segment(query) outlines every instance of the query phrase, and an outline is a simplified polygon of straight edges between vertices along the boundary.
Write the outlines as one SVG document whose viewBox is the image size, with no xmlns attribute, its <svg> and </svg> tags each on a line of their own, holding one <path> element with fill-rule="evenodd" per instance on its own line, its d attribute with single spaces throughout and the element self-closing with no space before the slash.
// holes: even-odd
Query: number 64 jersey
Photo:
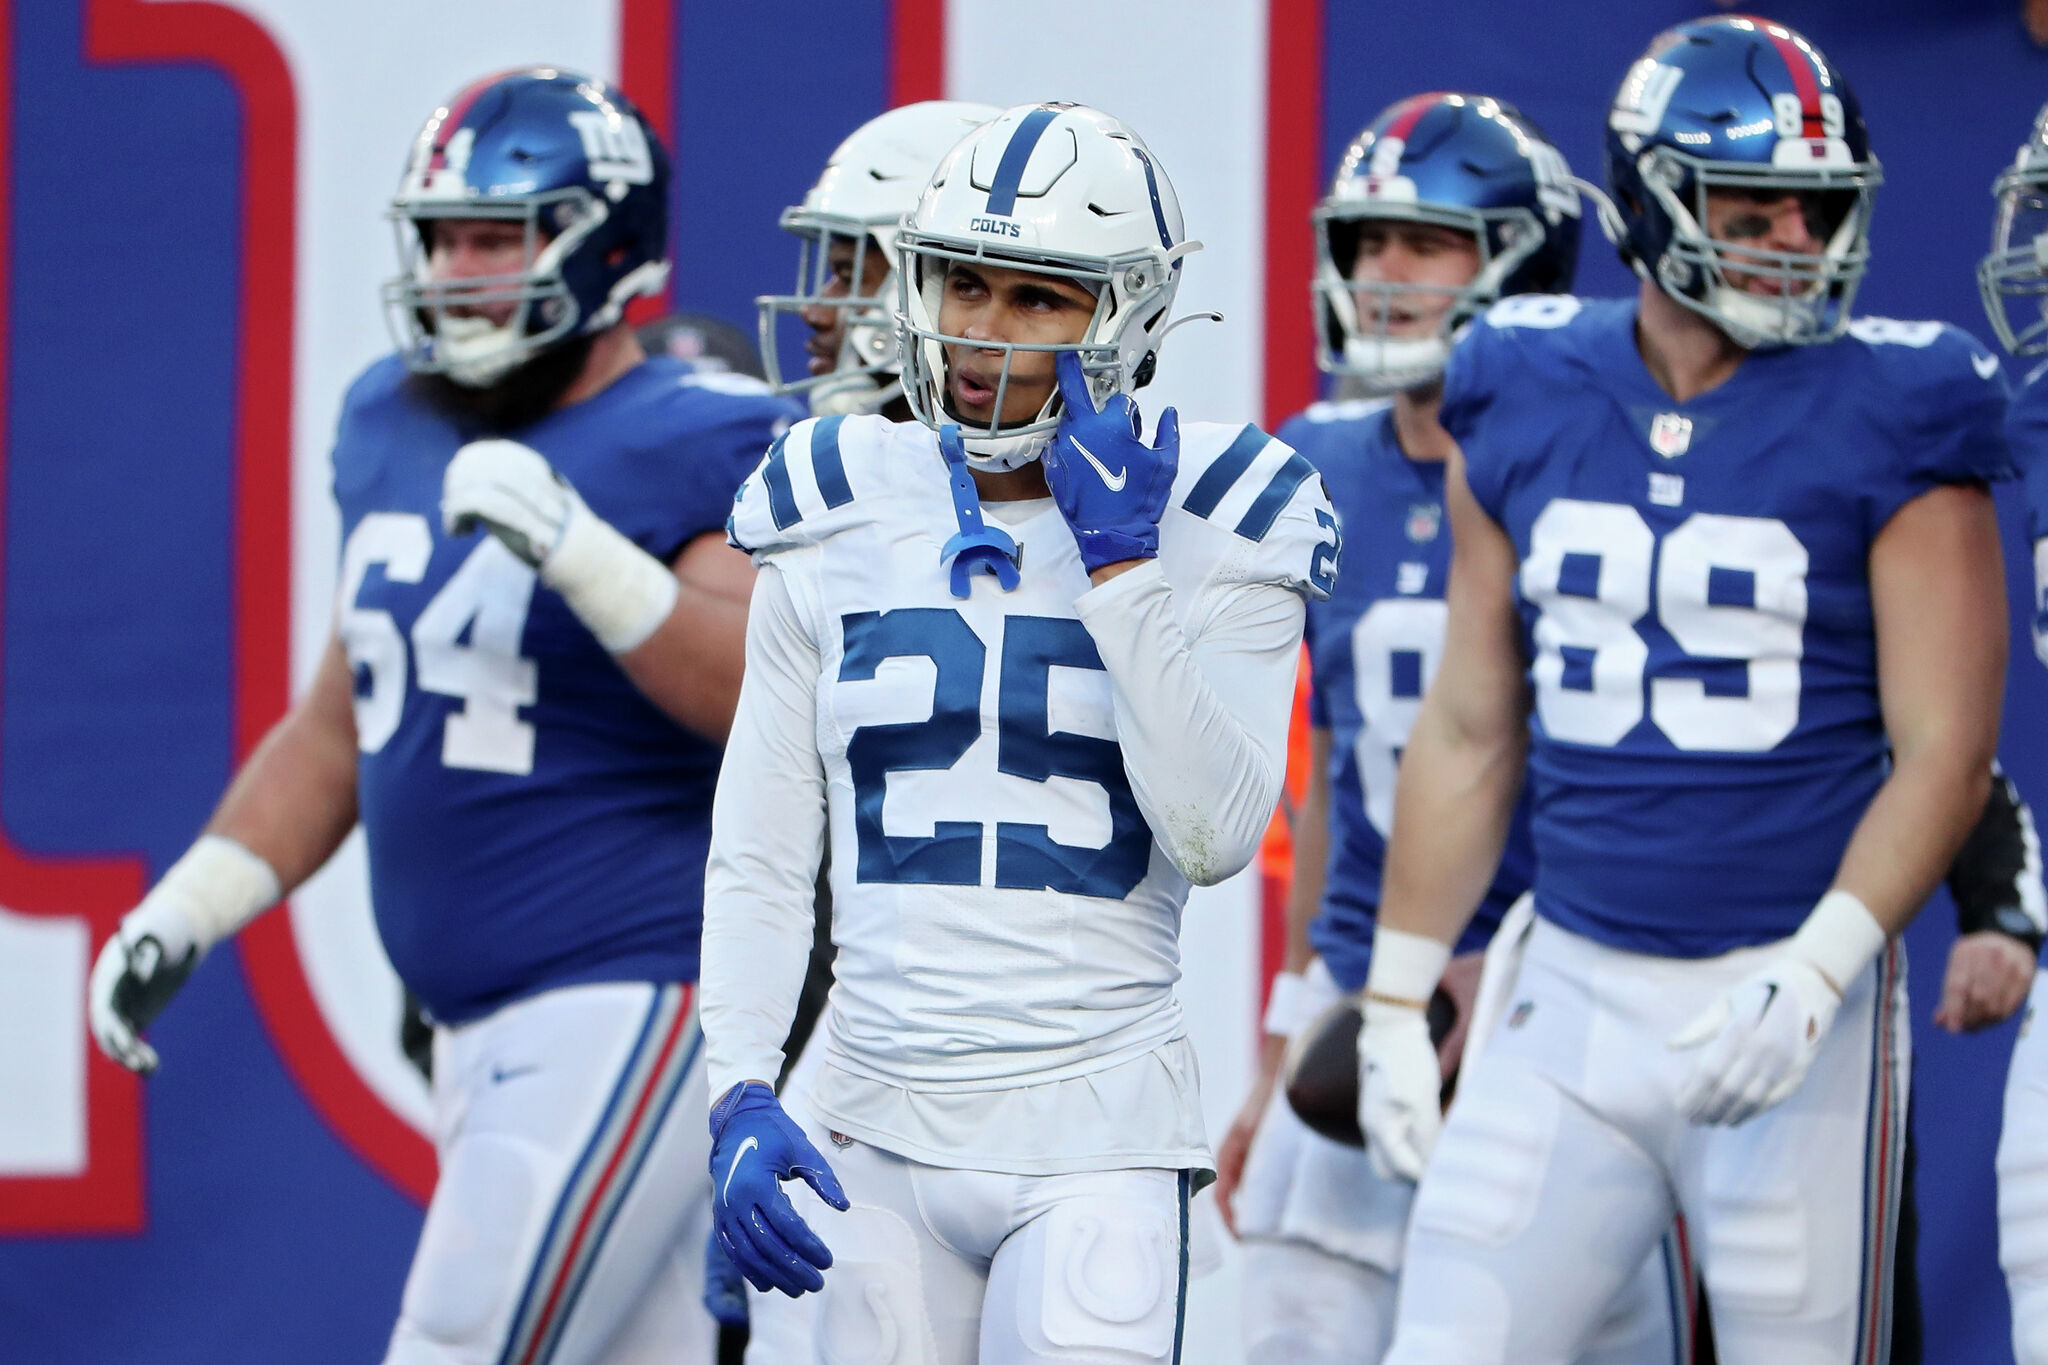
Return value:
<svg viewBox="0 0 2048 1365">
<path fill-rule="evenodd" d="M 1636 303 L 1525 295 L 1498 303 L 1459 343 L 1446 372 L 1442 422 L 1461 445 L 1473 498 L 1508 534 L 1519 556 L 1518 599 L 1535 702 L 1529 768 L 1537 911 L 1571 931 L 1624 950 L 1696 958 L 1789 936 L 1830 884 L 1848 840 L 1887 771 L 1868 566 L 1872 543 L 1902 505 L 1941 484 L 1995 481 L 2011 472 L 2000 428 L 2005 393 L 1997 359 L 1944 323 L 1859 319 L 1834 343 L 1752 352 L 1721 386 L 1680 405 L 1653 380 L 1636 349 Z"/>
<path fill-rule="evenodd" d="M 763 566 L 750 624 L 748 674 L 719 786 L 707 883 L 704 1017 L 711 1090 L 775 1075 L 802 973 L 819 845 L 828 835 L 837 957 L 821 1062 L 806 1103 L 832 1129 L 929 1165 L 1036 1175 L 1096 1169 L 1209 1167 L 1194 1062 L 1177 998 L 1179 923 L 1190 884 L 1220 881 L 1251 858 L 1277 796 L 1306 596 L 1326 594 L 1334 575 L 1338 535 L 1318 478 L 1304 459 L 1256 428 L 1187 424 L 1156 560 L 1092 589 L 1069 527 L 1051 499 L 981 506 L 1018 544 L 1021 580 L 1012 591 L 977 573 L 966 598 L 953 596 L 940 551 L 958 527 L 951 477 L 929 428 L 861 416 L 798 424 L 740 490 L 729 535 Z"/>
</svg>

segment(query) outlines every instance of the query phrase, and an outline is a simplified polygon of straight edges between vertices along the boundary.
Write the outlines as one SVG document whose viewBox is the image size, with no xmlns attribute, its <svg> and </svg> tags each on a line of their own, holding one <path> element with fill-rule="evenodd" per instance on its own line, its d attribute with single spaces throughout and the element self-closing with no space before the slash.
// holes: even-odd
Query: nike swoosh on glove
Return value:
<svg viewBox="0 0 2048 1365">
<path fill-rule="evenodd" d="M 1074 533 L 1083 563 L 1090 572 L 1116 562 L 1157 557 L 1159 527 L 1178 467 L 1179 440 L 1177 411 L 1170 407 L 1161 412 L 1153 445 L 1144 444 L 1139 410 L 1127 395 L 1113 394 L 1099 412 L 1095 407 L 1081 362 L 1073 351 L 1059 352 L 1054 366 L 1064 406 L 1056 438 L 1041 459 L 1053 498 Z"/>
<path fill-rule="evenodd" d="M 539 452 L 515 441 L 494 438 L 469 442 L 458 450 L 445 470 L 441 509 L 444 528 L 449 535 L 465 535 L 481 524 L 517 557 L 537 570 L 560 541 L 574 507 L 582 501 Z"/>
<path fill-rule="evenodd" d="M 1358 1043 L 1360 1073 L 1359 1120 L 1370 1161 L 1381 1178 L 1419 1182 L 1442 1124 L 1442 1073 L 1424 1009 L 1366 998 Z"/>
<path fill-rule="evenodd" d="M 1799 956 L 1787 954 L 1770 961 L 1730 989 L 1668 1041 L 1674 1049 L 1700 1049 L 1691 1071 L 1675 1096 L 1676 1107 L 1694 1123 L 1737 1126 L 1788 1097 L 1803 1080 L 1839 1008 L 1840 998 L 1819 969 Z"/>
<path fill-rule="evenodd" d="M 843 1211 L 850 1205 L 834 1173 L 765 1084 L 750 1081 L 727 1092 L 711 1110 L 713 1205 L 714 1234 L 739 1271 L 759 1290 L 780 1289 L 791 1297 L 823 1288 L 821 1271 L 832 1266 L 831 1252 L 796 1212 L 780 1185 L 783 1181 L 799 1177 L 830 1206 Z"/>
</svg>

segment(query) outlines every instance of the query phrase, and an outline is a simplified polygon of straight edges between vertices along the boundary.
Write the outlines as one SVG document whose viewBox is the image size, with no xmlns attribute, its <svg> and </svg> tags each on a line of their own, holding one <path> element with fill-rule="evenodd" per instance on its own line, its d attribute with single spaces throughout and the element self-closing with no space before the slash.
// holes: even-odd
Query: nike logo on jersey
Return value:
<svg viewBox="0 0 2048 1365">
<path fill-rule="evenodd" d="M 1980 378 L 1988 380 L 1999 370 L 2000 362 L 1996 356 L 1987 355 L 1973 355 L 1972 360 L 1973 367 Z"/>
<path fill-rule="evenodd" d="M 1095 457 L 1078 439 L 1070 436 L 1069 441 L 1098 474 L 1105 486 L 1112 492 L 1119 492 L 1125 487 L 1127 480 L 1127 469 L 1120 469 L 1113 475 L 1102 462 Z"/>
<path fill-rule="evenodd" d="M 728 1196 L 731 1182 L 738 1169 L 741 1162 L 750 1151 L 758 1148 L 759 1143 L 757 1138 L 750 1136 L 741 1143 L 730 1164 L 720 1191 L 720 1202 L 725 1202 Z"/>
<path fill-rule="evenodd" d="M 494 1084 L 501 1084 L 511 1079 L 537 1072 L 539 1068 L 536 1064 L 509 1068 L 494 1066 L 491 1073 L 491 1079 Z"/>
</svg>

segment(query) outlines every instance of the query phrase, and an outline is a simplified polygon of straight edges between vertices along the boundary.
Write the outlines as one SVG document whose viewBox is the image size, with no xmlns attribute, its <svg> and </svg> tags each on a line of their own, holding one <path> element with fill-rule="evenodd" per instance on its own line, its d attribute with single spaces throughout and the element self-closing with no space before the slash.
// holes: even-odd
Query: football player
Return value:
<svg viewBox="0 0 2048 1365">
<path fill-rule="evenodd" d="M 967 133 L 1003 112 L 992 105 L 935 99 L 894 108 L 860 126 L 837 147 L 801 203 L 784 210 L 779 225 L 801 242 L 795 292 L 757 299 L 761 351 L 776 392 L 805 394 L 814 416 L 881 413 L 893 421 L 911 420 L 902 390 L 900 345 L 891 310 L 896 294 L 897 236 L 903 217 L 910 212 L 942 156 Z M 794 315 L 806 329 L 807 376 L 784 378 L 780 361 L 781 321 Z"/>
<path fill-rule="evenodd" d="M 1296 836 L 1288 970 L 1275 980 L 1254 1090 L 1219 1148 L 1219 1205 L 1244 1240 L 1246 1352 L 1251 1365 L 1377 1363 L 1391 1338 L 1396 1283 L 1413 1185 L 1376 1176 L 1364 1152 L 1310 1132 L 1276 1088 L 1286 1042 L 1338 999 L 1364 986 L 1400 751 L 1441 651 L 1450 540 L 1443 523 L 1443 462 L 1450 443 L 1436 416 L 1450 339 L 1500 296 L 1569 289 L 1579 241 L 1580 198 L 1562 154 L 1518 111 L 1484 95 L 1433 93 L 1400 100 L 1377 116 L 1350 146 L 1316 214 L 1319 364 L 1371 398 L 1314 405 L 1279 432 L 1322 472 L 1347 543 L 1347 566 L 1333 596 L 1308 607 L 1312 772 Z M 1670 1310 L 1689 1301 L 1685 1267 L 1654 1254 L 1584 1359 L 1634 1365 L 1683 1357 L 1692 1333 Z M 1526 815 L 1518 812 L 1505 855 L 1443 981 L 1462 1019 L 1470 1019 L 1484 946 L 1531 877 Z"/>
<path fill-rule="evenodd" d="M 705 932 L 706 1042 L 711 1073 L 715 1217 L 726 1247 L 756 1286 L 822 1292 L 820 1324 L 836 1359 L 867 1350 L 944 1365 L 1108 1358 L 1168 1362 L 1181 1347 L 1189 1198 L 1213 1170 L 1176 982 L 1178 921 L 1189 886 L 1219 882 L 1253 857 L 1277 797 L 1305 599 L 1328 595 L 1337 565 L 1336 524 L 1309 463 L 1254 426 L 1181 425 L 1169 408 L 1147 442 L 1129 394 L 1152 377 L 1190 242 L 1166 171 L 1127 125 L 1085 106 L 1050 104 L 1012 108 L 949 152 L 897 238 L 905 393 L 916 421 L 834 416 L 796 427 L 742 489 L 731 531 L 762 569 L 750 619 L 747 674 L 715 810 Z M 784 1115 L 771 1088 L 809 949 L 814 875 L 829 833 L 837 967 L 803 1126 Z M 840 1213 L 804 1196 L 806 1219 L 780 1187 L 800 1177 Z"/>
<path fill-rule="evenodd" d="M 2033 364 L 2014 392 L 2007 418 L 2007 434 L 2025 479 L 2036 584 L 2034 643 L 2037 655 L 2048 665 L 2048 377 L 2048 363 L 2035 363 L 2048 354 L 2048 188 L 2048 107 L 2044 107 L 2013 162 L 1993 183 L 1997 204 L 1992 249 L 1979 265 L 1979 280 L 1990 322 L 2006 349 Z M 2039 1024 L 2048 975 L 2036 974 L 2029 1001 L 2029 1019 L 2011 1058 L 1998 1156 L 2000 1258 L 2011 1298 L 2014 1354 L 2020 1365 L 2048 1364 L 2048 1033 Z"/>
<path fill-rule="evenodd" d="M 1405 751 L 1365 1004 L 1363 1116 L 1375 1160 L 1419 1178 L 1390 1362 L 1560 1361 L 1571 1358 L 1677 1212 L 1685 1215 L 1705 1278 L 1720 1358 L 1735 1365 L 1885 1358 L 1907 1046 L 1897 932 L 1925 900 L 1985 805 L 2005 657 L 2002 576 L 1988 481 L 2007 472 L 1998 360 L 1943 324 L 1849 319 L 1879 174 L 1853 93 L 1837 68 L 1800 34 L 1764 20 L 1728 15 L 1666 31 L 1628 71 L 1609 114 L 1606 145 L 1616 241 L 1644 278 L 1637 299 L 1602 304 L 1542 295 L 1503 300 L 1469 331 L 1447 364 L 1441 420 L 1456 444 L 1445 469 L 1454 552 L 1443 660 Z M 1442 1122 L 1424 1008 L 1497 860 L 1527 770 L 1538 911 L 1506 1013 Z"/>
<path fill-rule="evenodd" d="M 336 629 L 309 689 L 245 763 L 198 841 L 123 922 L 91 976 L 91 1027 L 108 1055 L 140 1072 L 158 1057 L 140 1035 L 205 953 L 312 874 L 359 821 L 367 836 L 373 906 L 385 952 L 436 1021 L 432 1091 L 440 1172 L 385 1360 L 391 1365 L 661 1358 L 708 1362 L 712 1326 L 697 1297 L 708 1207 L 700 1113 L 705 1094 L 695 993 L 701 879 L 719 751 L 737 700 L 752 571 L 721 534 L 734 489 L 793 414 L 755 381 L 700 382 L 674 359 L 646 359 L 622 310 L 666 279 L 668 158 L 646 121 L 616 90 L 588 76 L 536 67 L 478 81 L 428 117 L 392 205 L 403 271 L 386 289 L 400 351 L 370 366 L 345 397 L 332 463 L 344 534 Z"/>
</svg>

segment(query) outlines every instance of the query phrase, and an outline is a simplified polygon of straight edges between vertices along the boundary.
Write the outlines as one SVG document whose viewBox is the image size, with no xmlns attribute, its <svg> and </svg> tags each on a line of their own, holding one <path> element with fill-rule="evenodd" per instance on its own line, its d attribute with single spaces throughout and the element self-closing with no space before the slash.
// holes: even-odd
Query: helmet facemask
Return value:
<svg viewBox="0 0 2048 1365">
<path fill-rule="evenodd" d="M 597 331 L 621 317 L 626 300 L 658 288 L 668 272 L 666 262 L 650 263 L 630 273 L 614 287 L 605 307 L 593 318 L 581 317 L 562 265 L 609 217 L 605 203 L 578 186 L 499 205 L 469 200 L 399 200 L 391 209 L 402 272 L 383 289 L 387 321 L 409 368 L 420 374 L 439 374 L 464 387 L 487 387 L 572 333 Z M 525 270 L 444 281 L 432 277 L 431 223 L 435 220 L 505 220 L 523 225 Z M 492 321 L 489 311 L 509 306 L 511 312 L 503 323 Z"/>
<path fill-rule="evenodd" d="M 969 465 L 985 471 L 1013 470 L 1037 458 L 1055 437 L 1062 408 L 1056 387 L 1033 416 L 1019 423 L 1002 420 L 1017 354 L 1075 352 L 1098 405 L 1115 393 L 1129 393 L 1149 382 L 1177 284 L 1180 258 L 1200 245 L 1188 243 L 1103 259 L 1042 250 L 1026 253 L 990 249 L 985 243 L 905 232 L 897 240 L 899 259 L 896 324 L 902 337 L 905 397 L 916 419 L 934 429 L 947 424 L 960 426 Z M 955 263 L 1020 271 L 1072 281 L 1094 296 L 1095 308 L 1080 338 L 1070 343 L 1032 343 L 975 339 L 943 332 L 939 326 L 946 276 Z M 949 349 L 959 347 L 1002 356 L 990 424 L 979 425 L 954 412 L 949 394 Z"/>
<path fill-rule="evenodd" d="M 1314 291 L 1322 313 L 1317 358 L 1321 370 L 1354 378 L 1367 395 L 1382 396 L 1423 387 L 1440 379 L 1453 341 L 1462 328 L 1499 298 L 1504 284 L 1543 243 L 1545 234 L 1532 213 L 1522 208 L 1482 210 L 1430 204 L 1400 205 L 1377 200 L 1366 205 L 1325 205 L 1314 212 L 1318 257 Z M 1479 264 L 1471 280 L 1462 286 L 1385 282 L 1363 283 L 1352 280 L 1364 225 L 1369 222 L 1421 223 L 1449 229 L 1473 240 Z M 1428 336 L 1395 336 L 1396 315 L 1441 312 L 1438 324 Z"/>
<path fill-rule="evenodd" d="M 2048 354 L 2048 158 L 2031 161 L 2023 154 L 2021 162 L 1999 176 L 1992 190 L 1998 201 L 1991 249 L 1978 266 L 1978 282 L 1988 317 L 2001 343 L 2016 356 Z"/>
<path fill-rule="evenodd" d="M 1656 284 L 1675 300 L 1707 317 L 1743 348 L 1815 344 L 1834 340 L 1848 327 L 1853 299 L 1869 261 L 1868 235 L 1875 190 L 1883 178 L 1875 159 L 1833 167 L 1793 169 L 1705 160 L 1662 146 L 1643 152 L 1637 165 L 1642 183 L 1670 224 L 1669 241 L 1656 263 Z M 1707 235 L 1707 196 L 1718 190 L 1769 196 L 1773 194 L 1823 195 L 1828 219 L 1814 235 L 1826 238 L 1821 252 L 1789 252 L 1726 242 Z M 1778 281 L 1780 291 L 1761 295 L 1732 285 L 1732 274 Z"/>
<path fill-rule="evenodd" d="M 805 393 L 814 416 L 878 412 L 901 395 L 899 343 L 890 307 L 896 291 L 895 223 L 881 225 L 798 207 L 784 212 L 779 225 L 800 239 L 797 280 L 792 293 L 757 297 L 759 345 L 768 381 L 777 393 Z M 783 375 L 778 340 L 784 318 L 797 317 L 811 331 L 805 312 L 833 311 L 840 338 L 830 370 L 794 378 Z M 851 275 L 842 283 L 833 267 L 834 242 L 852 243 Z M 873 292 L 856 292 L 878 260 L 885 269 Z"/>
</svg>

